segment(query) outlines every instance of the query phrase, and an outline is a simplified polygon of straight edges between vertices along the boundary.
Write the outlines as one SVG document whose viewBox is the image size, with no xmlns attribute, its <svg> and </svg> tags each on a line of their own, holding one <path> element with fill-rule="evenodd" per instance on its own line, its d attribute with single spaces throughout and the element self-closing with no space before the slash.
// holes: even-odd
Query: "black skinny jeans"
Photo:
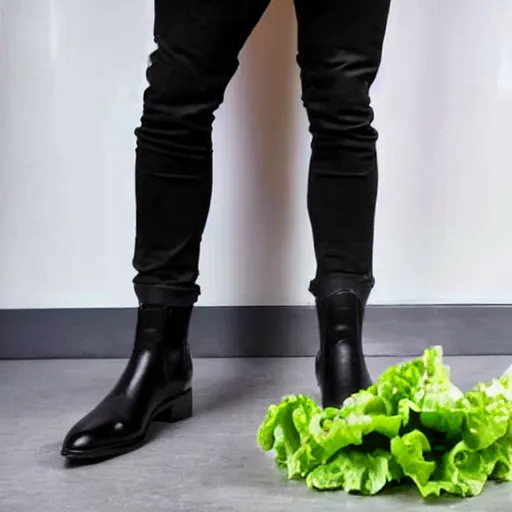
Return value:
<svg viewBox="0 0 512 512">
<path fill-rule="evenodd" d="M 155 0 L 155 39 L 158 49 L 152 54 L 147 74 L 149 85 L 144 95 L 144 106 L 141 126 L 137 129 L 136 190 L 137 209 L 134 266 L 138 273 L 134 280 L 137 295 L 141 303 L 182 306 L 194 304 L 199 294 L 197 280 L 200 245 L 209 210 L 212 186 L 212 127 L 215 111 L 222 102 L 227 85 L 238 67 L 238 55 L 246 40 L 268 6 L 271 0 Z M 318 297 L 348 273 L 372 280 L 372 263 L 374 220 L 377 189 L 376 131 L 372 128 L 373 114 L 369 97 L 369 89 L 376 76 L 380 62 L 390 0 L 294 0 L 298 22 L 298 62 L 300 66 L 304 105 L 307 110 L 312 138 L 312 152 L 309 175 L 308 208 L 313 234 L 318 272 L 309 289 Z"/>
</svg>

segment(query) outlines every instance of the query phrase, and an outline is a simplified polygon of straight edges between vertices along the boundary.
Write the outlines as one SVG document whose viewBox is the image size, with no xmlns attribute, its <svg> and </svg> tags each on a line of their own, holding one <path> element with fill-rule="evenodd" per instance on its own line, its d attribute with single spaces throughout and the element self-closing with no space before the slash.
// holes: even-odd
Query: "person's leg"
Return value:
<svg viewBox="0 0 512 512">
<path fill-rule="evenodd" d="M 339 405 L 347 395 L 370 383 L 361 348 L 361 325 L 365 304 L 373 284 L 372 254 L 377 183 L 376 130 L 372 127 L 373 113 L 370 103 L 369 90 L 375 78 L 380 64 L 390 0 L 295 0 L 299 27 L 299 61 L 303 90 L 303 100 L 309 116 L 312 139 L 312 154 L 309 179 L 308 204 L 317 262 L 317 273 L 309 288 L 317 299 L 321 338 L 321 347 L 317 368 L 325 405 Z"/>
<path fill-rule="evenodd" d="M 144 96 L 144 108 L 141 125 L 137 130 L 136 189 L 137 209 L 134 266 L 138 273 L 134 280 L 136 293 L 141 303 L 152 303 L 180 306 L 193 304 L 200 293 L 196 283 L 201 240 L 209 209 L 212 184 L 212 141 L 211 134 L 215 111 L 222 101 L 226 87 L 238 66 L 238 54 L 245 41 L 271 0 L 156 0 L 155 32 L 156 50 L 151 56 L 151 64 L 147 73 L 149 85 Z"/>
<path fill-rule="evenodd" d="M 150 421 L 176 421 L 192 415 L 192 363 L 187 338 L 190 315 L 199 293 L 196 283 L 200 243 L 209 208 L 212 178 L 212 152 L 211 135 L 214 112 L 222 102 L 225 89 L 238 66 L 238 55 L 244 43 L 271 0 L 155 0 L 155 40 L 157 48 L 152 55 L 147 75 L 149 85 L 144 95 L 144 106 L 141 126 L 137 130 L 136 186 L 137 220 L 134 266 L 139 273 L 133 281 L 140 304 L 134 345 L 130 359 L 117 384 L 99 405 L 72 428 L 64 442 L 62 454 L 71 459 L 95 459 L 118 455 L 138 446 L 144 441 Z"/>
</svg>

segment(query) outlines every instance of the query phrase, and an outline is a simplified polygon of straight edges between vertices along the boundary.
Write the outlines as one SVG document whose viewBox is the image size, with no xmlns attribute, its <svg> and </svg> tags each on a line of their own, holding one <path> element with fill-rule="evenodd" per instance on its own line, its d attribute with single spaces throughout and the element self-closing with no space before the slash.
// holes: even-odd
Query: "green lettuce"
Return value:
<svg viewBox="0 0 512 512">
<path fill-rule="evenodd" d="M 374 495 L 383 490 L 389 482 L 399 482 L 403 476 L 403 472 L 390 453 L 379 448 L 372 453 L 366 453 L 353 449 L 341 450 L 331 461 L 317 467 L 307 475 L 306 481 L 308 486 L 313 489 L 325 491 L 342 489 L 346 492 L 356 492 L 367 495 Z"/>
<path fill-rule="evenodd" d="M 309 457 L 304 461 L 296 456 L 300 449 L 309 452 L 311 448 L 309 428 L 312 419 L 320 413 L 320 407 L 310 398 L 302 395 L 285 397 L 280 404 L 270 406 L 264 421 L 259 429 L 257 437 L 258 442 L 262 449 L 267 451 L 275 449 L 276 453 L 276 464 L 280 467 L 288 470 L 288 475 L 290 479 L 305 475 L 313 466 L 314 457 Z"/>
<path fill-rule="evenodd" d="M 369 495 L 377 494 L 390 484 L 413 482 L 423 497 L 438 496 L 443 493 L 469 497 L 480 494 L 488 480 L 512 481 L 512 369 L 490 383 L 481 384 L 464 394 L 451 382 L 449 368 L 443 364 L 443 356 L 441 347 L 431 347 L 419 358 L 387 369 L 374 385 L 349 397 L 340 409 L 330 408 L 322 410 L 314 400 L 304 395 L 287 395 L 280 404 L 270 406 L 258 433 L 258 443 L 264 451 L 274 451 L 277 466 L 286 472 L 289 479 L 304 480 L 310 488 L 318 490 L 341 490 Z"/>
<path fill-rule="evenodd" d="M 462 429 L 462 436 L 468 447 L 474 450 L 481 450 L 488 447 L 507 434 L 509 428 L 512 409 L 512 376 L 506 373 L 501 377 L 487 384 L 479 384 L 472 390 L 465 394 L 459 405 L 460 409 L 464 412 L 464 421 Z"/>
</svg>

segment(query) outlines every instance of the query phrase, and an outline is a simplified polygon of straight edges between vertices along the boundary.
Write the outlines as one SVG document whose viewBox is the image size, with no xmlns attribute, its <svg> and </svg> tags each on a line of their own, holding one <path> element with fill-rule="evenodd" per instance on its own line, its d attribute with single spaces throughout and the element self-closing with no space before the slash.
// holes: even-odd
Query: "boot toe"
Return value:
<svg viewBox="0 0 512 512">
<path fill-rule="evenodd" d="M 62 446 L 61 455 L 68 458 L 100 458 L 107 455 L 110 451 L 118 445 L 131 440 L 132 436 L 124 422 L 120 421 L 116 421 L 94 426 L 95 427 L 85 428 L 79 424 L 72 428 L 66 437 Z"/>
<path fill-rule="evenodd" d="M 62 454 L 65 455 L 71 452 L 75 452 L 86 451 L 93 449 L 95 444 L 93 440 L 93 436 L 89 434 L 77 434 L 79 435 L 71 436 L 65 440 L 62 449 Z"/>
<path fill-rule="evenodd" d="M 62 447 L 61 454 L 66 457 L 70 457 L 91 454 L 100 450 L 107 444 L 104 433 L 103 435 L 96 431 L 84 431 L 72 430 L 66 437 Z M 112 438 L 110 438 L 110 442 L 112 442 Z"/>
</svg>

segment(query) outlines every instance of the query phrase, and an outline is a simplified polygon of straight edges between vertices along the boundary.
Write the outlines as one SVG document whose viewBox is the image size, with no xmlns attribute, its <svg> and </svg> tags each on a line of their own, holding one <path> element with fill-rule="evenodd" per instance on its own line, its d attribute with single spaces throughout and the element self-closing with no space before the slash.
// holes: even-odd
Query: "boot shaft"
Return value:
<svg viewBox="0 0 512 512">
<path fill-rule="evenodd" d="M 187 386 L 192 378 L 192 360 L 188 340 L 188 333 L 192 310 L 192 307 L 169 308 L 161 306 L 152 306 L 140 305 L 138 312 L 135 339 L 131 355 L 125 371 L 115 387 L 116 392 L 129 387 L 133 387 L 138 377 L 144 375 L 149 387 L 164 387 L 169 382 L 177 382 Z"/>
<path fill-rule="evenodd" d="M 365 276 L 341 276 L 336 280 L 323 287 L 322 294 L 317 295 L 316 303 L 321 345 L 331 346 L 343 339 L 356 349 L 361 346 L 361 335 L 366 304 L 374 284 L 373 279 L 369 279 Z"/>
<path fill-rule="evenodd" d="M 362 346 L 362 332 L 365 306 L 373 284 L 367 280 L 347 279 L 339 283 L 337 288 L 331 288 L 328 294 L 317 298 L 317 309 L 320 338 L 320 348 L 316 360 L 316 369 L 317 379 L 322 395 L 322 403 L 324 407 L 331 406 L 340 407 L 348 396 L 371 384 L 371 379 L 366 366 Z"/>
</svg>

